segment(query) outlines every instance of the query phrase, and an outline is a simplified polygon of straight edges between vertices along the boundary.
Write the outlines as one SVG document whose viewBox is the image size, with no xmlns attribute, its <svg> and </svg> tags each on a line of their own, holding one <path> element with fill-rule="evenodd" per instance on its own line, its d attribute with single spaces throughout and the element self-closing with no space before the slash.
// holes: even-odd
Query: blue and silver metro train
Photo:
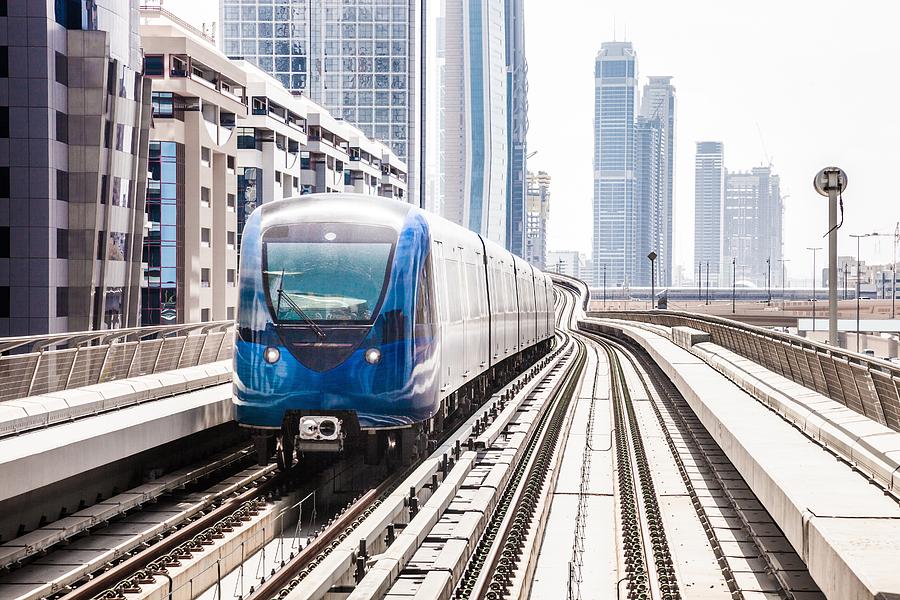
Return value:
<svg viewBox="0 0 900 600">
<path fill-rule="evenodd" d="M 386 450 L 407 461 L 424 452 L 429 434 L 442 428 L 445 417 L 460 409 L 466 410 L 549 349 L 554 331 L 553 290 L 550 278 L 501 247 L 464 228 L 406 203 L 363 195 L 331 193 L 305 196 L 263 204 L 250 215 L 242 235 L 237 332 L 234 356 L 234 404 L 237 423 L 255 429 L 258 451 L 267 457 L 274 448 L 282 467 L 293 463 L 295 451 L 336 451 L 352 440 L 378 461 Z"/>
</svg>

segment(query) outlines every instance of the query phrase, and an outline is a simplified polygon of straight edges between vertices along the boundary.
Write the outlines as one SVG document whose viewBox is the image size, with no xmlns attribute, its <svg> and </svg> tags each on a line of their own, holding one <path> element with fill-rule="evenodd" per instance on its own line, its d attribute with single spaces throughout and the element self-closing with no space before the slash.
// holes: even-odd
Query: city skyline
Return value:
<svg viewBox="0 0 900 600">
<path fill-rule="evenodd" d="M 591 132 L 593 61 L 603 39 L 627 38 L 639 48 L 643 63 L 654 65 L 653 72 L 671 74 L 679 96 L 674 176 L 674 271 L 678 265 L 691 274 L 693 258 L 694 147 L 697 141 L 722 139 L 735 163 L 745 168 L 778 164 L 785 204 L 785 253 L 790 277 L 806 277 L 812 262 L 804 248 L 819 243 L 828 226 L 825 204 L 812 188 L 812 176 L 822 167 L 835 163 L 849 173 L 850 185 L 845 195 L 846 215 L 838 240 L 842 252 L 856 246 L 847 235 L 875 230 L 892 233 L 896 214 L 890 196 L 893 139 L 900 133 L 900 124 L 889 121 L 880 128 L 862 127 L 861 116 L 867 114 L 867 96 L 857 92 L 882 79 L 884 64 L 870 57 L 900 54 L 900 40 L 889 30 L 900 9 L 887 4 L 848 13 L 838 20 L 825 16 L 841 7 L 833 0 L 822 3 L 814 14 L 802 7 L 765 0 L 753 11 L 737 14 L 724 5 L 704 0 L 693 3 L 696 19 L 690 37 L 670 24 L 678 22 L 684 7 L 655 0 L 645 0 L 627 5 L 583 5 L 578 19 L 552 3 L 524 0 L 529 80 L 529 154 L 529 169 L 555 173 L 556 215 L 549 229 L 549 250 L 577 250 L 591 254 Z M 165 5 L 198 25 L 217 21 L 218 0 L 168 1 Z M 872 260 L 890 260 L 893 245 L 878 238 L 862 250 Z M 841 73 L 841 85 L 830 90 L 822 75 L 824 64 Z M 782 40 L 784 44 L 758 44 L 759 31 L 766 31 L 766 39 Z M 833 134 L 821 125 L 833 117 L 837 126 Z M 574 125 L 561 126 L 560 113 Z M 897 85 L 887 79 L 888 91 Z"/>
</svg>

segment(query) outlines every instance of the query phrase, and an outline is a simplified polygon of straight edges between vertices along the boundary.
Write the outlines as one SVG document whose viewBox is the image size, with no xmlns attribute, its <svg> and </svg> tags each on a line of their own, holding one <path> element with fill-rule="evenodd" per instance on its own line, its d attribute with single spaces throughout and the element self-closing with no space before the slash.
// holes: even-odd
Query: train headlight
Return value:
<svg viewBox="0 0 900 600">
<path fill-rule="evenodd" d="M 300 429 L 300 433 L 301 437 L 308 438 L 314 438 L 318 432 L 319 426 L 316 420 L 311 419 L 307 419 L 301 422 Z"/>
<path fill-rule="evenodd" d="M 275 347 L 270 346 L 265 348 L 264 353 L 264 359 L 267 363 L 272 364 L 276 363 L 280 358 L 280 351 Z"/>
<path fill-rule="evenodd" d="M 365 360 L 370 364 L 375 365 L 380 361 L 381 357 L 381 351 L 377 348 L 373 348 L 366 349 L 365 354 Z"/>
</svg>

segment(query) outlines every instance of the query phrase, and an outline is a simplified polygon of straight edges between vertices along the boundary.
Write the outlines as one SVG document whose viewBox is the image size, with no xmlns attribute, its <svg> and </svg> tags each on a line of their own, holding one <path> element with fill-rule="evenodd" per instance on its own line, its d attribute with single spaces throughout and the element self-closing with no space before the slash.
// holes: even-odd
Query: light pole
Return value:
<svg viewBox="0 0 900 600">
<path fill-rule="evenodd" d="M 860 352 L 860 281 L 861 277 L 860 258 L 860 241 L 862 238 L 875 237 L 886 235 L 875 232 L 864 234 L 850 234 L 850 237 L 857 239 L 857 252 L 856 261 L 857 265 L 856 288 L 856 347 L 857 352 Z"/>
<path fill-rule="evenodd" d="M 812 291 L 812 331 L 815 332 L 816 328 L 816 256 L 816 252 L 822 249 L 821 247 L 807 247 L 806 249 L 813 252 L 813 268 Z"/>
<path fill-rule="evenodd" d="M 828 237 L 828 290 L 829 312 L 829 333 L 828 340 L 830 344 L 837 346 L 837 259 L 838 200 L 848 185 L 848 175 L 838 167 L 828 167 L 819 171 L 814 178 L 814 188 L 819 194 L 828 198 L 829 229 L 827 233 Z M 841 198 L 841 210 L 843 210 L 843 204 Z"/>
<path fill-rule="evenodd" d="M 698 261 L 698 303 L 702 303 L 703 299 L 702 288 L 702 261 Z"/>
<path fill-rule="evenodd" d="M 710 266 L 708 260 L 706 263 L 706 305 L 709 305 L 709 284 Z"/>
<path fill-rule="evenodd" d="M 893 250 L 892 275 L 892 291 L 891 314 L 891 319 L 895 318 L 896 283 L 897 246 L 900 241 L 900 222 L 898 222 L 895 228 Z"/>
<path fill-rule="evenodd" d="M 737 258 L 733 257 L 732 262 L 732 284 L 732 313 L 735 314 L 736 312 L 736 259 Z"/>
<path fill-rule="evenodd" d="M 791 259 L 778 259 L 782 264 L 782 310 L 786 309 L 785 308 L 786 294 L 786 264 Z"/>
<path fill-rule="evenodd" d="M 603 266 L 603 302 L 604 310 L 606 307 L 606 300 L 607 296 L 606 289 L 606 280 L 607 268 L 605 264 Z"/>
<path fill-rule="evenodd" d="M 658 255 L 652 250 L 647 256 L 650 262 L 651 266 L 651 310 L 656 309 L 655 302 L 655 261 Z"/>
</svg>

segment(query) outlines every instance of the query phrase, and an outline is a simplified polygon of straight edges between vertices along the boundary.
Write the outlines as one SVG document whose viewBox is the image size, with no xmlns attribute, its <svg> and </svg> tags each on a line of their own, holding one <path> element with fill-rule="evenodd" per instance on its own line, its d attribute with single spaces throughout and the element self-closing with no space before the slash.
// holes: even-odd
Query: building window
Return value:
<svg viewBox="0 0 900 600">
<path fill-rule="evenodd" d="M 201 310 L 201 322 L 208 322 L 211 320 L 210 317 L 210 310 L 209 308 L 205 308 Z"/>
<path fill-rule="evenodd" d="M 0 286 L 0 318 L 10 318 L 10 286 Z"/>
<path fill-rule="evenodd" d="M 0 77 L 4 77 L 4 78 L 9 76 L 8 59 L 8 46 L 0 46 Z"/>
<path fill-rule="evenodd" d="M 229 173 L 234 173 L 235 169 L 235 157 L 233 156 L 228 156 L 226 162 L 227 169 Z"/>
<path fill-rule="evenodd" d="M 227 208 L 232 211 L 236 210 L 235 209 L 236 203 L 236 198 L 235 194 L 231 193 L 227 193 Z"/>
<path fill-rule="evenodd" d="M 5 17 L 8 15 L 7 8 L 7 0 L 0 0 L 0 16 Z"/>
<path fill-rule="evenodd" d="M 6 226 L 0 226 L 0 258 L 10 258 L 10 227 Z"/>
<path fill-rule="evenodd" d="M 201 187 L 201 202 L 202 206 L 209 207 L 210 205 L 210 197 L 211 193 L 209 188 L 205 187 Z"/>
<path fill-rule="evenodd" d="M 226 318 L 229 320 L 234 320 L 235 316 L 235 308 L 233 307 L 227 307 L 226 312 Z"/>
<path fill-rule="evenodd" d="M 9 107 L 5 106 L 0 106 L 0 138 L 9 138 Z"/>
<path fill-rule="evenodd" d="M 144 59 L 144 76 L 164 76 L 164 55 L 146 55 Z"/>
<path fill-rule="evenodd" d="M 57 190 L 56 199 L 63 201 L 69 201 L 69 191 L 68 172 L 56 169 L 56 180 Z"/>
<path fill-rule="evenodd" d="M 227 284 L 230 288 L 235 286 L 235 269 L 228 269 L 227 272 Z"/>
<path fill-rule="evenodd" d="M 153 116 L 161 118 L 169 118 L 174 117 L 174 94 L 170 92 L 152 92 L 151 96 L 152 100 Z"/>
<path fill-rule="evenodd" d="M 55 77 L 57 82 L 63 85 L 68 85 L 67 57 L 59 52 L 55 52 Z"/>
<path fill-rule="evenodd" d="M 68 143 L 68 138 L 67 115 L 59 111 L 56 111 L 56 140 L 64 143 Z"/>
<path fill-rule="evenodd" d="M 56 287 L 56 317 L 68 317 L 68 287 Z"/>
<path fill-rule="evenodd" d="M 5 166 L 0 166 L 0 197 L 5 198 L 10 198 L 10 171 L 9 167 Z"/>
<path fill-rule="evenodd" d="M 211 150 L 206 147 L 201 147 L 201 165 L 204 167 L 209 167 L 211 159 Z"/>
<path fill-rule="evenodd" d="M 56 257 L 64 259 L 69 258 L 68 247 L 68 230 L 60 228 L 56 230 Z"/>
<path fill-rule="evenodd" d="M 276 183 L 281 183 L 281 172 L 277 171 L 275 171 L 275 179 Z"/>
<path fill-rule="evenodd" d="M 253 128 L 239 127 L 241 128 L 237 128 L 237 145 L 238 149 L 245 149 L 254 150 L 258 149 L 257 147 L 255 135 L 255 129 Z"/>
<path fill-rule="evenodd" d="M 236 233 L 233 231 L 228 231 L 227 234 L 227 246 L 229 249 L 233 249 L 235 247 L 235 243 Z"/>
<path fill-rule="evenodd" d="M 201 287 L 206 288 L 210 287 L 210 268 L 201 268 Z M 208 320 L 207 318 L 203 320 Z"/>
<path fill-rule="evenodd" d="M 209 228 L 201 228 L 201 245 L 205 247 L 210 247 L 211 232 Z"/>
</svg>

